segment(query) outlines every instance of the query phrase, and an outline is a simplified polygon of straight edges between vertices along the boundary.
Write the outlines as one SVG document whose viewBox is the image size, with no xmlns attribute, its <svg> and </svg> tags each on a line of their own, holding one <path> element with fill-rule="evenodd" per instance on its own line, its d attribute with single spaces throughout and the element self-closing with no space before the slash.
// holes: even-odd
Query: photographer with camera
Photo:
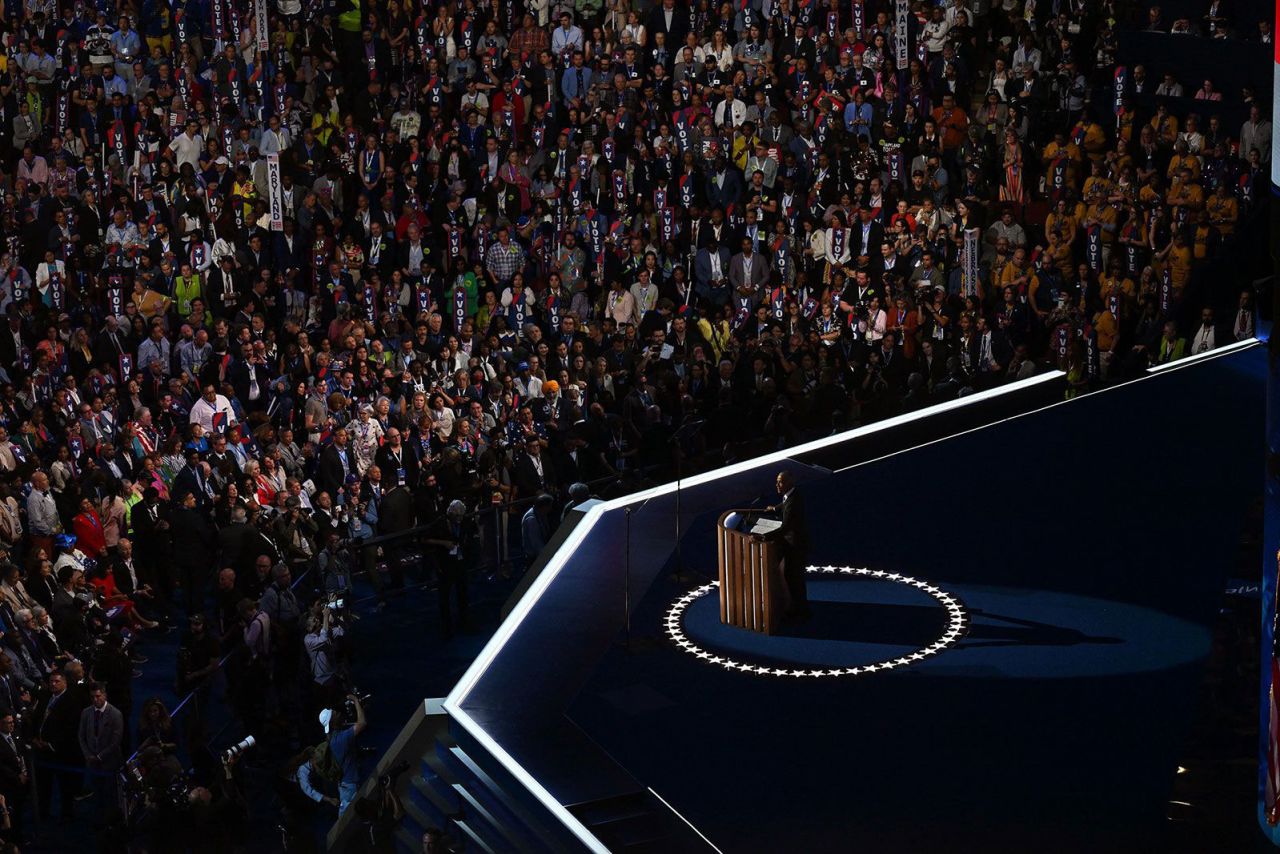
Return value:
<svg viewBox="0 0 1280 854">
<path fill-rule="evenodd" d="M 347 548 L 336 531 L 329 531 L 325 538 L 324 546 L 317 556 L 317 568 L 321 575 L 322 590 L 328 595 L 340 594 L 344 595 L 349 594 L 352 588 L 352 562 Z M 353 541 L 372 536 L 372 529 L 353 518 L 351 527 Z M 377 549 L 369 549 L 371 558 Z M 378 589 L 376 582 L 373 586 Z M 371 559 L 370 566 L 374 566 Z"/>
<path fill-rule="evenodd" d="M 405 814 L 404 808 L 396 791 L 397 780 L 411 765 L 406 761 L 402 761 L 381 775 L 374 790 L 356 802 L 356 813 L 365 827 L 365 850 L 371 852 L 392 852 L 396 851 L 394 834 Z"/>
<path fill-rule="evenodd" d="M 359 749 L 355 741 L 365 730 L 367 725 L 362 701 L 356 694 L 348 694 L 342 708 L 327 708 L 320 713 L 319 720 L 326 733 L 325 741 L 318 745 L 312 763 L 315 771 L 321 779 L 337 784 L 339 795 L 339 815 L 350 806 L 356 795 L 359 783 Z"/>
<path fill-rule="evenodd" d="M 338 610 L 345 604 L 341 599 L 329 602 L 318 602 L 312 607 L 307 620 L 307 633 L 303 639 L 310 663 L 315 705 L 322 709 L 332 708 L 341 701 L 344 682 L 341 666 L 340 645 L 345 633 Z"/>
</svg>

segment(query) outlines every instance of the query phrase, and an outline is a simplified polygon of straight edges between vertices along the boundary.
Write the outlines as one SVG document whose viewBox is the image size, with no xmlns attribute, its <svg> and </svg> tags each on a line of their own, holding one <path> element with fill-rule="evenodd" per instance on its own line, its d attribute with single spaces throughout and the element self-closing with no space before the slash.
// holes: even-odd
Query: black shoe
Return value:
<svg viewBox="0 0 1280 854">
<path fill-rule="evenodd" d="M 144 664 L 148 662 L 149 658 L 138 653 L 134 653 L 131 657 L 132 662 L 136 664 Z"/>
</svg>

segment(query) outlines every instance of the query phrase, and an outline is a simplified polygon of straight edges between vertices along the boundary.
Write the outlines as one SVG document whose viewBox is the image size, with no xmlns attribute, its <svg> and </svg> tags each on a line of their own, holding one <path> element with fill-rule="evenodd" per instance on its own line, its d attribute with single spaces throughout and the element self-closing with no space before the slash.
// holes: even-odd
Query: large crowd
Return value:
<svg viewBox="0 0 1280 854">
<path fill-rule="evenodd" d="M 353 580 L 371 588 L 379 607 L 396 607 L 406 564 L 430 570 L 445 635 L 465 627 L 468 579 L 481 564 L 517 572 L 546 544 L 566 506 L 1059 368 L 1071 395 L 1254 334 L 1257 317 L 1247 288 L 1224 304 L 1195 284 L 1265 199 L 1271 132 L 1268 104 L 1117 56 L 1125 28 L 1270 42 L 1268 22 L 1232 19 L 1219 1 L 1194 21 L 1121 0 L 893 2 L 565 0 L 360 4 L 359 0 L 155 0 L 85 3 L 14 0 L 4 4 L 0 89 L 0 648 L 0 839 L 19 844 L 32 818 L 70 820 L 83 799 L 107 810 L 133 795 L 152 809 L 138 831 L 160 835 L 183 825 L 229 833 L 246 808 L 234 785 L 239 754 L 195 762 L 157 698 L 134 723 L 130 682 L 167 626 L 182 627 L 179 682 L 196 737 L 218 677 L 243 731 L 260 736 L 278 726 L 300 753 L 286 773 L 305 799 L 344 810 L 355 801 L 357 736 L 365 724 L 341 638 Z M 180 821 L 158 806 L 175 779 L 187 781 Z M 1249 115 L 1241 126 L 1218 115 L 1225 105 Z"/>
</svg>

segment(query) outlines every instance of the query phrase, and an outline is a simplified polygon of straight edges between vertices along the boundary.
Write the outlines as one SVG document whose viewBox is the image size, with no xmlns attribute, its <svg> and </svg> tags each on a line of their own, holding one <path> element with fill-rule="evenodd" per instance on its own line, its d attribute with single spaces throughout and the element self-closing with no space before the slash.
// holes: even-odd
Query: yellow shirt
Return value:
<svg viewBox="0 0 1280 854">
<path fill-rule="evenodd" d="M 1115 183 L 1106 177 L 1099 177 L 1091 176 L 1085 179 L 1082 195 L 1084 199 L 1088 199 L 1095 194 L 1100 195 L 1104 199 L 1110 196 L 1115 190 Z"/>
<path fill-rule="evenodd" d="M 1204 261 L 1208 256 L 1210 238 L 1213 234 L 1213 228 L 1211 225 L 1203 224 L 1195 227 L 1193 238 L 1193 256 L 1198 261 Z"/>
<path fill-rule="evenodd" d="M 1044 251 L 1045 261 L 1056 266 L 1066 279 L 1070 279 L 1074 269 L 1073 253 L 1069 244 L 1064 242 L 1055 247 L 1051 246 L 1046 247 Z"/>
<path fill-rule="evenodd" d="M 243 214 L 246 218 L 251 217 L 254 209 L 253 200 L 257 199 L 257 191 L 255 186 L 251 180 L 243 183 L 237 182 L 233 182 L 232 195 L 237 196 L 244 200 L 243 209 Z"/>
<path fill-rule="evenodd" d="M 1124 139 L 1126 142 L 1132 139 L 1133 131 L 1134 117 L 1131 111 L 1125 110 L 1119 118 L 1117 132 L 1118 137 Z"/>
<path fill-rule="evenodd" d="M 1205 207 L 1209 215 L 1210 220 L 1224 237 L 1233 233 L 1238 216 L 1238 202 L 1234 197 L 1230 196 L 1223 198 L 1214 193 L 1205 203 Z"/>
<path fill-rule="evenodd" d="M 1171 206 L 1180 206 L 1193 210 L 1197 210 L 1203 207 L 1203 191 L 1199 185 L 1194 183 L 1172 187 L 1166 199 Z"/>
<path fill-rule="evenodd" d="M 1043 158 L 1046 163 L 1051 162 L 1060 152 L 1065 154 L 1072 162 L 1077 163 L 1081 162 L 1083 158 L 1080 147 L 1073 142 L 1069 140 L 1061 146 L 1055 142 L 1051 142 L 1045 147 Z"/>
<path fill-rule="evenodd" d="M 1139 192 L 1139 201 L 1144 207 L 1148 207 L 1162 200 L 1159 193 L 1155 188 L 1149 185 L 1144 185 Z"/>
<path fill-rule="evenodd" d="M 1085 217 L 1095 219 L 1104 226 L 1111 226 L 1109 230 L 1105 227 L 1101 231 L 1100 239 L 1103 245 L 1109 245 L 1114 242 L 1118 232 L 1116 227 L 1118 215 L 1116 209 L 1107 203 L 1089 205 Z"/>
<path fill-rule="evenodd" d="M 1167 115 L 1162 123 L 1159 116 L 1155 116 L 1151 119 L 1149 124 L 1155 131 L 1157 138 L 1162 141 L 1167 145 L 1172 146 L 1177 139 L 1178 129 L 1178 120 L 1173 115 Z"/>
<path fill-rule="evenodd" d="M 1122 274 L 1113 278 L 1104 272 L 1099 278 L 1100 290 L 1104 295 L 1109 294 L 1114 286 L 1117 286 L 1126 308 L 1136 306 L 1137 296 L 1136 282 Z"/>
<path fill-rule="evenodd" d="M 1084 152 L 1091 160 L 1098 161 L 1103 159 L 1107 145 L 1107 137 L 1101 126 L 1095 122 L 1091 122 L 1086 127 L 1083 143 Z"/>
<path fill-rule="evenodd" d="M 1060 216 L 1056 211 L 1050 213 L 1045 220 L 1045 234 L 1055 231 L 1059 232 L 1064 242 L 1069 244 L 1075 238 L 1079 223 L 1077 219 L 1069 214 Z"/>
<path fill-rule="evenodd" d="M 1093 321 L 1093 326 L 1097 339 L 1098 352 L 1110 352 L 1114 347 L 1116 342 L 1118 327 L 1116 319 L 1108 308 L 1095 314 Z"/>
<path fill-rule="evenodd" d="M 736 135 L 733 141 L 731 158 L 736 167 L 741 170 L 745 169 L 749 152 L 754 151 L 757 140 L 741 135 Z"/>
<path fill-rule="evenodd" d="M 1030 264 L 1020 268 L 1011 261 L 1005 265 L 1000 274 L 998 281 L 1001 288 L 1011 284 L 1016 280 L 1030 273 L 1031 269 Z"/>
<path fill-rule="evenodd" d="M 1176 293 L 1180 293 L 1189 280 L 1193 258 L 1193 247 L 1187 246 L 1180 248 L 1175 245 L 1170 250 L 1165 262 L 1169 269 L 1171 282 Z"/>
<path fill-rule="evenodd" d="M 1176 154 L 1171 157 L 1169 165 L 1166 172 L 1166 177 L 1172 181 L 1181 170 L 1186 169 L 1190 171 L 1193 180 L 1198 180 L 1201 173 L 1201 164 L 1199 158 L 1194 155 L 1189 154 L 1180 156 Z"/>
</svg>

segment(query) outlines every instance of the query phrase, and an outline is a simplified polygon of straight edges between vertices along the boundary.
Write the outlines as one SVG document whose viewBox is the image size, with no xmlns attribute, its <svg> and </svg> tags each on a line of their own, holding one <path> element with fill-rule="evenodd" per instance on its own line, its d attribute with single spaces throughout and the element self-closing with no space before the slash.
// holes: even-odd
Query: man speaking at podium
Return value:
<svg viewBox="0 0 1280 854">
<path fill-rule="evenodd" d="M 808 530 L 804 512 L 803 500 L 796 489 L 794 479 L 790 472 L 783 471 L 778 473 L 776 480 L 776 490 L 783 499 L 778 507 L 781 525 L 773 535 L 782 543 L 782 573 L 788 595 L 789 605 L 786 615 L 788 619 L 803 620 L 809 617 L 805 580 L 809 546 Z"/>
</svg>

